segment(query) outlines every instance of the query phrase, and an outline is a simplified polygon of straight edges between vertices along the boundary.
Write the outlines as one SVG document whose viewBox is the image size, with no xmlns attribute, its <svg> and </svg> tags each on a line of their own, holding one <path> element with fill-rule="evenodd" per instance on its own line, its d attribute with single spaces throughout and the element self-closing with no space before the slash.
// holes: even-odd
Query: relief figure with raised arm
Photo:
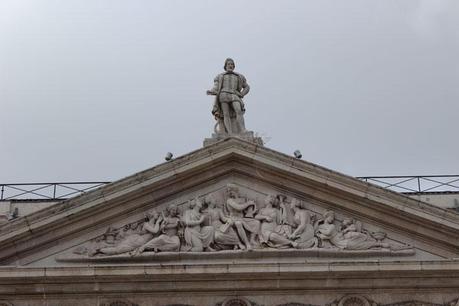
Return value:
<svg viewBox="0 0 459 306">
<path fill-rule="evenodd" d="M 208 220 L 208 224 L 214 228 L 214 244 L 217 249 L 237 249 L 235 248 L 243 249 L 245 248 L 236 232 L 233 227 L 228 224 L 232 221 L 224 214 L 223 210 L 212 195 L 207 195 L 204 200 L 207 207 L 206 213 Z"/>
<path fill-rule="evenodd" d="M 278 208 L 273 206 L 277 203 L 275 196 L 269 195 L 265 199 L 265 207 L 262 208 L 255 217 L 256 219 L 261 221 L 260 238 L 261 242 L 266 245 L 270 247 L 279 248 L 286 248 L 291 247 L 295 248 L 299 245 L 296 242 L 292 241 L 287 238 L 280 232 L 281 228 L 279 223 L 280 215 Z"/>
<path fill-rule="evenodd" d="M 140 247 L 153 238 L 157 234 L 159 233 L 160 225 L 163 220 L 162 216 L 155 210 L 146 213 L 146 220 L 141 227 L 140 230 L 136 229 L 130 229 L 130 232 L 123 237 L 116 245 L 108 247 L 97 248 L 87 255 L 92 256 L 99 254 L 110 255 L 115 255 L 124 253 L 131 252 Z"/>
<path fill-rule="evenodd" d="M 136 255 L 141 253 L 145 251 L 162 252 L 178 252 L 180 249 L 180 240 L 178 236 L 178 229 L 180 220 L 178 216 L 178 210 L 176 205 L 170 205 L 166 210 L 166 215 L 162 215 L 162 220 L 159 224 L 159 228 L 156 228 L 157 232 L 161 233 L 159 236 L 152 239 L 137 249 L 135 252 Z"/>
<path fill-rule="evenodd" d="M 239 247 L 246 249 L 251 249 L 257 244 L 256 239 L 260 230 L 260 222 L 252 217 L 257 208 L 256 203 L 251 200 L 245 200 L 239 197 L 239 191 L 237 186 L 231 184 L 227 186 L 227 193 L 228 197 L 226 203 L 226 207 L 228 214 L 227 220 L 225 225 L 228 227 L 233 227 L 236 231 L 243 244 Z M 246 230 L 250 234 L 247 236 Z"/>
<path fill-rule="evenodd" d="M 202 213 L 203 205 L 203 201 L 197 198 L 189 202 L 189 209 L 185 211 L 182 220 L 185 226 L 184 237 L 186 244 L 183 248 L 184 251 L 200 252 L 205 251 L 215 251 L 211 246 L 214 236 L 214 228 L 210 226 L 203 225 L 206 215 Z"/>
</svg>

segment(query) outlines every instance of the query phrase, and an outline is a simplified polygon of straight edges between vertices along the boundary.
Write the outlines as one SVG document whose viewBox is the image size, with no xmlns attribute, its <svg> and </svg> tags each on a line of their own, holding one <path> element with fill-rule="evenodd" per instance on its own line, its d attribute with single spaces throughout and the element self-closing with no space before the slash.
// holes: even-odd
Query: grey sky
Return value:
<svg viewBox="0 0 459 306">
<path fill-rule="evenodd" d="M 287 1 L 89 1 L 1 0 L 0 7 L 0 183 L 45 181 L 115 180 L 160 163 L 168 150 L 177 156 L 202 147 L 203 138 L 210 136 L 214 122 L 210 112 L 213 100 L 204 94 L 212 85 L 213 77 L 221 72 L 225 57 L 235 58 L 237 70 L 245 75 L 252 88 L 246 99 L 246 125 L 269 140 L 265 146 L 288 154 L 299 148 L 304 159 L 353 176 L 376 175 L 459 174 L 459 143 L 457 136 L 459 105 L 459 0 L 411 1 L 407 0 Z"/>
</svg>

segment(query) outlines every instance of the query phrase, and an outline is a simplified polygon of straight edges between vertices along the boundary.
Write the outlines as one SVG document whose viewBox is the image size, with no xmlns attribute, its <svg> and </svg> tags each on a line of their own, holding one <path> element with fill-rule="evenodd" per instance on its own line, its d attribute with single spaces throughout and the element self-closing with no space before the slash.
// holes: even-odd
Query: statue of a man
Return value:
<svg viewBox="0 0 459 306">
<path fill-rule="evenodd" d="M 214 86 L 211 90 L 207 90 L 207 94 L 216 96 L 212 112 L 219 124 L 219 133 L 234 134 L 239 134 L 246 131 L 243 115 L 245 111 L 244 103 L 243 103 L 242 98 L 249 92 L 250 88 L 244 76 L 241 74 L 234 72 L 235 64 L 231 57 L 225 60 L 224 68 L 225 72 L 218 75 L 214 80 Z"/>
</svg>

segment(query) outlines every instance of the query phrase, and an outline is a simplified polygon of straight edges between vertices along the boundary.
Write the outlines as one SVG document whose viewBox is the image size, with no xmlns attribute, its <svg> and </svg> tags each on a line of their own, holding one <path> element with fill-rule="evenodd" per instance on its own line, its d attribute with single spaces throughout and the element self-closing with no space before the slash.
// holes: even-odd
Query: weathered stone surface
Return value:
<svg viewBox="0 0 459 306">
<path fill-rule="evenodd" d="M 132 306 L 199 305 L 329 306 L 406 305 L 457 306 L 459 287 L 459 215 L 358 180 L 353 178 L 234 137 L 228 137 L 219 142 L 77 197 L 0 226 L 0 294 L 0 303 L 27 306 L 57 305 L 61 306 L 90 305 Z M 113 251 L 124 237 L 133 237 L 141 224 L 152 235 L 144 243 L 126 252 Z M 229 195 L 228 186 L 238 187 L 238 194 Z M 95 254 L 87 253 L 92 244 L 97 245 Z M 232 246 L 225 250 L 216 250 L 219 245 Z"/>
</svg>

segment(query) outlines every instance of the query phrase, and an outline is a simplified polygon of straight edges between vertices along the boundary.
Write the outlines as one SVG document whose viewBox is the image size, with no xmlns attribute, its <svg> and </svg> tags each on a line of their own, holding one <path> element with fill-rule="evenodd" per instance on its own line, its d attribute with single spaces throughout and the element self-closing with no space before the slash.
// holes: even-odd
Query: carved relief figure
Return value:
<svg viewBox="0 0 459 306">
<path fill-rule="evenodd" d="M 316 234 L 323 242 L 327 242 L 332 246 L 342 249 L 353 250 L 362 250 L 381 247 L 389 248 L 389 245 L 378 241 L 367 234 L 359 231 L 351 219 L 348 219 L 343 222 L 343 230 L 340 232 L 334 223 L 335 219 L 334 212 L 328 210 L 324 215 L 324 219 L 319 222 L 318 228 Z"/>
<path fill-rule="evenodd" d="M 383 243 L 375 239 L 366 233 L 362 232 L 362 228 L 361 222 L 350 219 L 344 219 L 342 223 L 342 229 L 343 237 L 346 242 L 346 249 L 361 250 L 380 247 L 383 248 L 390 248 L 391 246 L 387 243 Z"/>
<path fill-rule="evenodd" d="M 104 234 L 73 250 L 73 254 L 103 257 L 122 254 L 128 256 L 137 255 L 149 251 L 153 253 L 168 252 L 209 252 L 229 250 L 247 250 L 267 247 L 280 249 L 287 248 L 306 249 L 304 254 L 309 254 L 307 249 L 316 248 L 318 252 L 328 248 L 327 254 L 334 250 L 338 252 L 349 250 L 354 254 L 378 256 L 385 255 L 414 255 L 414 249 L 409 245 L 386 240 L 386 233 L 379 230 L 373 232 L 363 229 L 361 222 L 348 218 L 342 221 L 336 220 L 334 211 L 328 211 L 316 222 L 317 217 L 304 207 L 298 199 L 293 198 L 289 204 L 285 195 L 268 195 L 260 206 L 254 201 L 240 196 L 238 186 L 229 183 L 225 191 L 226 199 L 219 203 L 215 194 L 207 195 L 204 199 L 198 198 L 189 202 L 189 208 L 180 214 L 176 205 L 168 205 L 161 214 L 154 210 L 147 213 L 144 219 L 127 224 L 120 228 L 109 227 Z M 377 252 L 369 251 L 377 248 Z"/>
<path fill-rule="evenodd" d="M 242 98 L 249 92 L 250 88 L 244 76 L 241 74 L 234 72 L 235 64 L 233 60 L 227 57 L 224 64 L 224 68 L 225 72 L 218 75 L 214 80 L 214 87 L 210 90 L 206 91 L 208 95 L 216 95 L 212 113 L 219 123 L 220 130 L 216 132 L 230 134 L 239 134 L 246 131 L 243 115 L 245 111 L 244 103 L 243 103 Z"/>
<path fill-rule="evenodd" d="M 146 215 L 147 221 L 143 224 L 141 229 L 136 232 L 138 230 L 133 228 L 131 233 L 125 235 L 116 245 L 112 246 L 103 246 L 95 249 L 88 255 L 93 256 L 97 254 L 113 255 L 125 253 L 133 251 L 143 245 L 148 241 L 154 237 L 152 236 L 159 231 L 159 226 L 162 221 L 162 217 L 160 215 L 157 211 L 153 210 Z"/>
<path fill-rule="evenodd" d="M 294 212 L 294 217 L 295 229 L 292 234 L 290 234 L 288 238 L 298 243 L 298 248 L 310 248 L 317 245 L 317 239 L 314 234 L 314 228 L 311 221 L 311 217 L 308 211 L 301 207 L 301 202 L 296 199 L 292 199 L 291 207 Z"/>
<path fill-rule="evenodd" d="M 214 243 L 218 249 L 237 248 L 244 249 L 244 246 L 241 241 L 238 235 L 231 225 L 230 223 L 231 221 L 224 213 L 221 207 L 217 207 L 217 203 L 213 196 L 209 195 L 204 200 L 208 207 L 206 211 L 208 222 L 214 229 Z"/>
<path fill-rule="evenodd" d="M 261 242 L 271 247 L 280 248 L 297 247 L 297 243 L 288 239 L 280 233 L 280 228 L 278 223 L 279 217 L 279 213 L 277 209 L 273 206 L 276 202 L 276 198 L 272 195 L 268 195 L 265 199 L 265 208 L 260 209 L 259 213 L 254 217 L 261 222 L 260 238 Z"/>
<path fill-rule="evenodd" d="M 276 196 L 276 204 L 279 208 L 279 217 L 280 215 L 279 222 L 280 226 L 279 227 L 279 233 L 287 237 L 292 234 L 292 225 L 294 224 L 293 217 L 293 212 L 291 208 L 286 201 L 287 196 L 280 194 Z"/>
<path fill-rule="evenodd" d="M 228 211 L 229 215 L 226 220 L 228 227 L 230 226 L 234 227 L 243 243 L 240 248 L 252 249 L 256 242 L 256 238 L 260 229 L 260 222 L 252 217 L 257 208 L 254 201 L 246 201 L 238 196 L 238 188 L 234 185 L 229 184 L 227 188 L 227 192 L 228 198 L 226 202 L 226 207 Z M 247 237 L 246 231 L 249 232 L 249 237 Z"/>
<path fill-rule="evenodd" d="M 166 208 L 166 215 L 163 215 L 162 218 L 158 218 L 159 222 L 157 221 L 152 229 L 150 224 L 143 225 L 152 233 L 155 234 L 161 232 L 159 236 L 152 239 L 140 247 L 136 250 L 135 255 L 139 254 L 145 251 L 151 250 L 155 252 L 175 252 L 179 251 L 181 245 L 180 240 L 178 236 L 178 228 L 180 220 L 178 216 L 178 210 L 176 205 L 172 205 Z"/>
<path fill-rule="evenodd" d="M 190 201 L 190 208 L 184 212 L 183 221 L 186 227 L 185 228 L 184 236 L 186 244 L 184 248 L 185 251 L 200 252 L 205 251 L 213 251 L 213 248 L 209 245 L 213 242 L 214 232 L 214 228 L 211 226 L 202 226 L 206 216 L 202 212 L 203 205 L 202 200 L 198 199 Z"/>
</svg>

